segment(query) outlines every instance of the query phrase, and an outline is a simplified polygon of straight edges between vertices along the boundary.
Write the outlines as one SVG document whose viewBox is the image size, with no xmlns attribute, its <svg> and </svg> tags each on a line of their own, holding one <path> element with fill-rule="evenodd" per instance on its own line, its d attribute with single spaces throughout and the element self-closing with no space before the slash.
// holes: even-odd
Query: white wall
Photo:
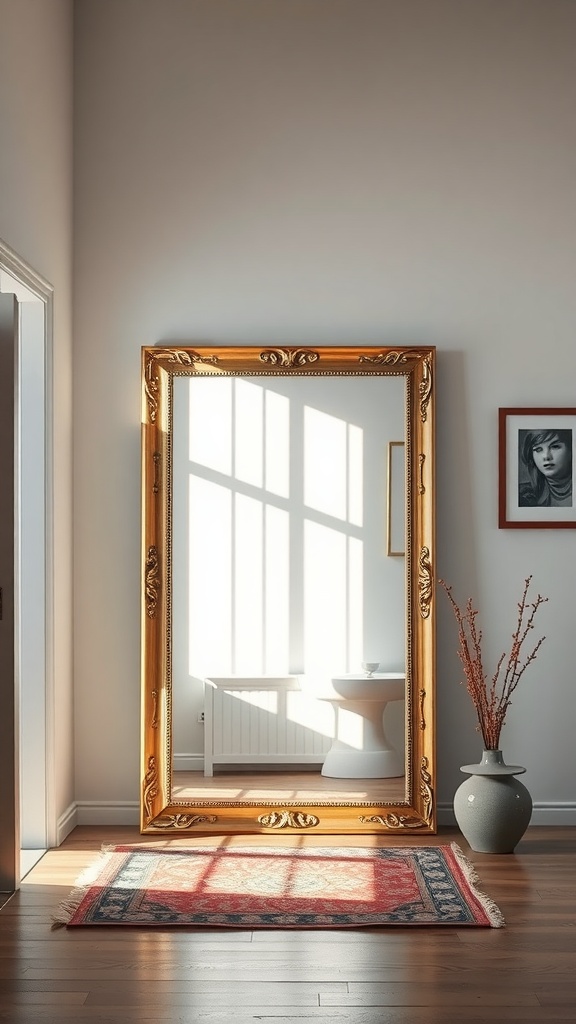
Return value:
<svg viewBox="0 0 576 1024">
<path fill-rule="evenodd" d="M 52 426 L 54 450 L 53 471 L 54 509 L 53 521 L 54 581 L 54 648 L 53 653 L 56 714 L 48 726 L 53 730 L 54 764 L 49 767 L 54 777 L 54 814 L 57 819 L 65 815 L 74 798 L 73 764 L 71 595 L 72 575 L 71 429 L 72 209 L 72 0 L 0 0 L 0 239 L 54 287 L 54 319 L 53 354 L 54 392 Z"/>
<path fill-rule="evenodd" d="M 506 758 L 529 767 L 525 779 L 537 806 L 536 821 L 576 821 L 573 739 L 576 729 L 573 671 L 573 532 L 497 530 L 497 409 L 502 406 L 574 406 L 575 332 L 576 5 L 570 0 L 124 0 L 81 0 L 76 4 L 74 485 L 75 505 L 75 659 L 77 798 L 85 812 L 127 807 L 139 797 L 139 346 L 158 342 L 434 344 L 438 346 L 438 574 L 452 582 L 461 601 L 472 594 L 483 610 L 487 669 L 509 642 L 524 577 L 533 572 L 535 588 L 551 598 L 538 622 L 548 639 L 518 689 L 502 739 Z M 455 625 L 443 594 L 439 593 L 438 746 L 440 804 L 449 807 L 463 764 L 481 752 L 471 705 L 459 682 Z"/>
</svg>

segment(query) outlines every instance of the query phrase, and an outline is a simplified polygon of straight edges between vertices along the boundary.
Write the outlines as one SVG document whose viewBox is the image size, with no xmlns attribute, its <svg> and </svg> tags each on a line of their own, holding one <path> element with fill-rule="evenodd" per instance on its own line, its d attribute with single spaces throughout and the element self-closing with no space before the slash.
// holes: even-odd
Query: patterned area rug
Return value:
<svg viewBox="0 0 576 1024">
<path fill-rule="evenodd" d="M 54 917 L 55 926 L 129 925 L 134 926 L 200 926 L 257 929 L 312 928 L 321 929 L 400 925 L 504 926 L 504 918 L 492 900 L 478 890 L 476 872 L 457 844 L 443 846 L 402 848 L 325 847 L 235 847 L 154 848 L 149 846 L 116 846 L 105 850 L 89 876 L 84 876 Z"/>
</svg>

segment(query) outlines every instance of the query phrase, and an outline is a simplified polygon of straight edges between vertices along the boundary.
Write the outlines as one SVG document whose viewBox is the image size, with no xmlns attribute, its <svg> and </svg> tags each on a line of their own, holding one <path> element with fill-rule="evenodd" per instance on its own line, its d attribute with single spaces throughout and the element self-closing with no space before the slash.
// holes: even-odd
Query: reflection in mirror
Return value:
<svg viewBox="0 0 576 1024">
<path fill-rule="evenodd" d="M 429 576 L 418 577 L 420 621 L 413 630 L 415 580 L 410 548 L 425 523 L 412 507 L 414 468 L 411 459 L 415 395 L 399 349 L 393 352 L 392 365 L 369 361 L 384 350 L 330 350 L 337 355 L 322 373 L 263 372 L 254 360 L 258 350 L 148 350 L 143 351 L 145 414 L 144 471 L 153 481 L 154 503 L 144 494 L 144 527 L 167 532 L 164 604 L 161 566 L 152 565 L 146 539 L 143 695 L 145 776 L 143 786 L 143 828 L 225 828 L 249 830 L 248 817 L 257 807 L 256 828 L 321 826 L 315 808 L 330 807 L 330 831 L 358 829 L 358 809 L 392 809 L 371 819 L 373 827 L 434 828 L 429 756 L 413 765 L 414 738 L 427 728 L 422 710 L 430 705 L 432 678 L 415 690 L 424 668 L 414 657 L 414 641 L 422 632 L 422 619 L 431 619 L 429 602 L 421 600 Z M 431 416 L 430 377 L 434 353 L 416 353 L 410 372 L 421 366 L 419 418 Z M 146 708 L 152 700 L 153 729 L 160 730 L 160 774 L 147 739 Z M 420 453 L 418 491 L 422 493 L 426 457 L 427 501 L 431 502 L 431 439 Z M 233 352 L 249 365 L 237 372 L 214 372 L 220 358 Z M 414 814 L 415 792 L 424 799 L 425 815 Z M 166 641 L 165 657 L 158 675 L 158 642 Z M 162 788 L 161 814 L 151 813 Z M 427 641 L 427 672 L 431 674 L 431 641 Z M 160 612 L 160 636 L 151 621 Z M 357 370 L 360 351 L 369 365 Z"/>
<path fill-rule="evenodd" d="M 321 773 L 328 751 L 335 765 L 334 739 L 340 744 L 339 777 L 404 777 L 404 709 L 393 709 L 380 677 L 372 677 L 365 699 L 341 705 L 337 692 L 330 701 L 312 695 L 322 681 L 353 672 L 364 678 L 363 663 L 372 662 L 383 672 L 405 672 L 405 637 L 404 564 L 386 557 L 386 464 L 388 439 L 404 432 L 404 391 L 401 378 L 317 377 L 259 380 L 211 377 L 175 379 L 173 406 L 173 569 L 172 574 L 173 784 L 181 798 L 202 793 L 198 763 L 203 750 L 205 776 L 212 775 L 215 764 L 262 770 L 289 766 L 293 775 L 308 767 L 307 790 L 318 789 L 311 772 Z M 389 702 L 390 725 L 398 755 L 379 767 L 375 754 L 360 775 L 362 762 L 353 752 L 375 744 L 375 715 L 364 715 L 378 699 L 380 718 Z M 403 782 L 385 790 L 403 798 Z M 294 676 L 293 687 L 286 688 L 285 676 Z M 241 688 L 233 680 L 246 676 Z M 337 782 L 324 790 L 339 791 Z M 208 722 L 198 722 L 208 709 Z M 276 791 L 283 781 L 275 774 Z"/>
</svg>

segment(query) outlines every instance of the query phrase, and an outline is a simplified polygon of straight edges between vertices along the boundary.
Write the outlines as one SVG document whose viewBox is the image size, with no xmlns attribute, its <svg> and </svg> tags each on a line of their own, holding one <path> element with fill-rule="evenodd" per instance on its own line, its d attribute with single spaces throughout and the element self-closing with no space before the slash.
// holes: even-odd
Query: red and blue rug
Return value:
<svg viewBox="0 0 576 1024">
<path fill-rule="evenodd" d="M 476 872 L 457 844 L 403 848 L 246 846 L 186 847 L 116 846 L 106 850 L 89 875 L 84 876 L 54 917 L 55 925 L 80 926 L 126 925 L 151 927 L 200 926 L 251 929 L 333 929 L 396 925 L 502 926 L 505 920 L 493 901 L 479 890 Z"/>
</svg>

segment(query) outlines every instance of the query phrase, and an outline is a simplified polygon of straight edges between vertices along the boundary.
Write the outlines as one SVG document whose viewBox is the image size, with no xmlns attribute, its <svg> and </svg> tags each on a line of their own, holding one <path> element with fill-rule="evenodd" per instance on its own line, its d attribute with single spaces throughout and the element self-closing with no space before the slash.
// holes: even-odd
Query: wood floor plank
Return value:
<svg viewBox="0 0 576 1024">
<path fill-rule="evenodd" d="M 326 992 L 320 995 L 320 1005 L 349 1007 L 404 1006 L 446 1007 L 451 1006 L 495 1006 L 538 1007 L 540 1004 L 535 993 L 526 989 L 523 983 L 513 985 L 508 983 L 498 986 L 493 985 L 477 988 L 467 983 L 466 985 L 446 983 L 424 983 L 420 981 L 410 985 L 388 984 L 374 985 L 367 989 L 351 984 L 347 994 Z"/>
<path fill-rule="evenodd" d="M 0 1021 L 8 1021 L 12 1024 L 32 1024 L 37 1021 L 43 1024 L 58 1024 L 62 1021 L 74 1023 L 81 1020 L 96 1024 L 116 1024 L 120 1021 L 133 1022 L 141 1021 L 147 1024 L 232 1024 L 278 1024 L 304 1024 L 308 1021 L 321 1024 L 411 1024 L 460 1024 L 465 1021 L 487 1024 L 545 1024 L 549 1022 L 575 1022 L 574 1011 L 566 1008 L 486 1007 L 463 1007 L 431 1008 L 427 1007 L 351 1008 L 343 1011 L 324 1007 L 299 1008 L 290 1013 L 281 1007 L 276 1011 L 269 1007 L 258 1008 L 255 1012 L 240 1011 L 231 1018 L 230 1009 L 177 1008 L 161 1006 L 148 1009 L 136 1008 L 85 1006 L 80 1008 L 64 1007 L 57 1014 L 51 1007 L 24 1007 L 11 1010 L 0 1010 Z"/>
<path fill-rule="evenodd" d="M 77 1007 L 85 1003 L 89 993 L 85 991 L 70 991 L 66 990 L 56 991 L 48 991 L 44 988 L 37 991 L 21 991 L 17 993 L 0 993 L 0 1008 L 22 1006 L 50 1006 L 54 1007 L 71 1006 Z"/>
</svg>

